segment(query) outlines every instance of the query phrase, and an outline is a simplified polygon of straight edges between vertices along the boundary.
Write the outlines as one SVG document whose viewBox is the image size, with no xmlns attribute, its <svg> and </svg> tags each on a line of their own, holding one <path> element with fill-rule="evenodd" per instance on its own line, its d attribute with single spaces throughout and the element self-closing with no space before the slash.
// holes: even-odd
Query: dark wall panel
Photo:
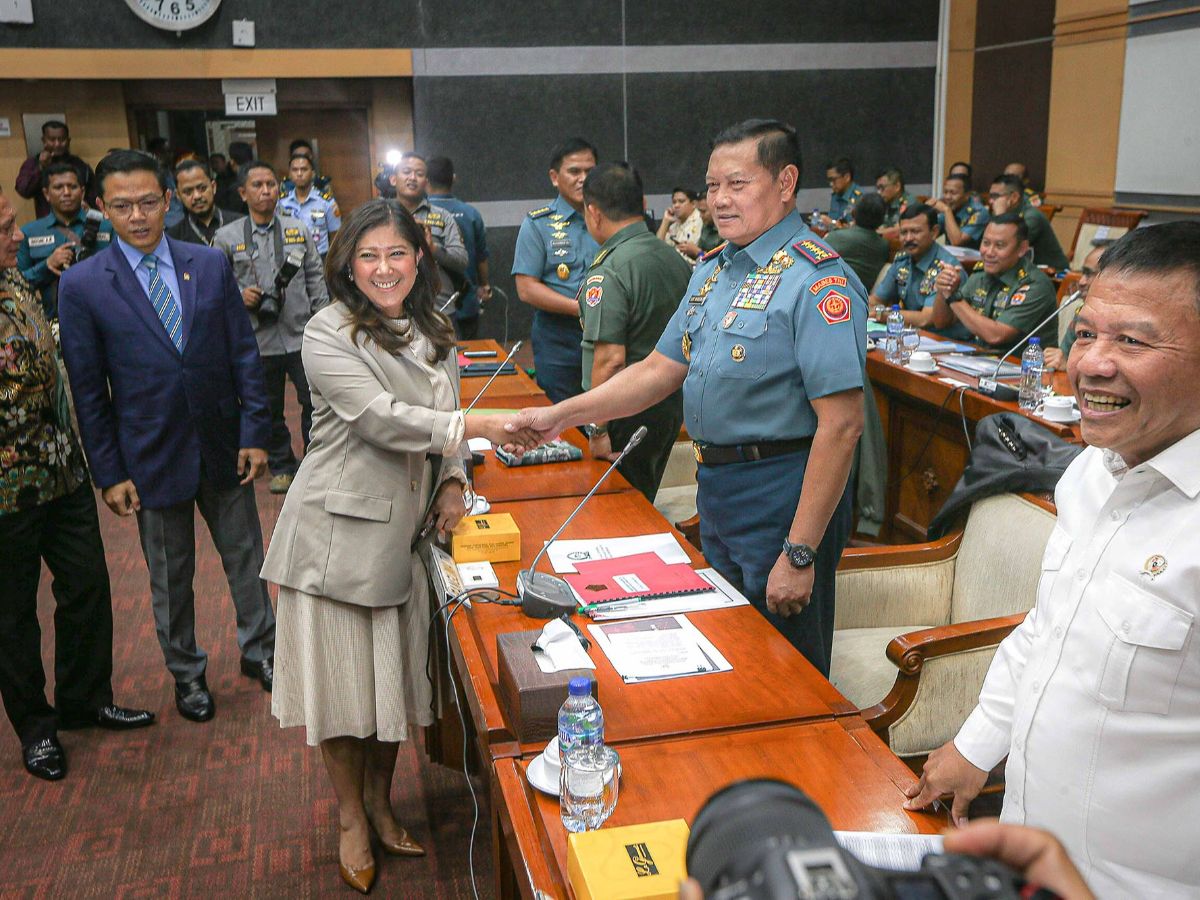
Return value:
<svg viewBox="0 0 1200 900">
<path fill-rule="evenodd" d="M 977 186 L 985 190 L 989 179 L 1001 172 L 1007 163 L 1017 161 L 1026 163 L 1032 183 L 1039 188 L 1044 186 L 1049 114 L 1052 43 L 1030 44 L 976 53 L 973 98 L 971 156 Z"/>
<path fill-rule="evenodd" d="M 509 297 L 507 312 L 508 337 L 510 342 L 529 336 L 532 322 L 532 308 L 521 302 L 517 296 L 511 272 L 518 231 L 517 227 L 488 227 L 487 234 L 491 283 L 503 290 Z M 504 337 L 506 310 L 504 300 L 496 294 L 490 303 L 484 308 L 480 323 L 480 335 L 500 340 Z"/>
<path fill-rule="evenodd" d="M 631 45 L 704 44 L 890 41 L 933 41 L 937 40 L 939 0 L 912 0 L 906 3 L 882 3 L 877 0 L 807 0 L 803 4 L 790 0 L 762 0 L 719 8 L 699 6 L 690 0 L 626 0 L 626 40 Z"/>
<path fill-rule="evenodd" d="M 0 46 L 20 47 L 229 48 L 234 19 L 254 19 L 259 48 L 457 47 L 614 45 L 620 43 L 620 4 L 611 0 L 559 0 L 530 4 L 526 12 L 514 12 L 514 4 L 456 0 L 306 0 L 225 0 L 211 21 L 179 38 L 142 22 L 119 0 L 35 2 L 35 23 L 31 26 L 0 26 Z M 103 7 L 104 12 L 87 11 L 92 6 Z"/>
<path fill-rule="evenodd" d="M 824 161 L 844 154 L 855 160 L 859 183 L 873 183 L 874 174 L 886 165 L 898 165 L 912 183 L 927 183 L 932 165 L 932 130 L 934 69 L 852 70 L 751 73 L 642 75 L 629 78 L 630 157 L 640 170 L 649 193 L 665 193 L 677 184 L 702 185 L 712 136 L 725 127 L 750 116 L 775 117 L 788 121 L 800 131 L 803 161 L 801 188 L 824 187 Z"/>
<path fill-rule="evenodd" d="M 414 122 L 419 150 L 431 155 L 446 155 L 455 160 L 461 194 L 475 201 L 549 197 L 553 191 L 547 175 L 552 147 L 565 138 L 579 134 L 595 144 L 602 158 L 619 158 L 623 147 L 620 75 L 606 76 L 552 76 L 419 78 L 414 81 Z"/>
<path fill-rule="evenodd" d="M 1005 0 L 1005 2 L 983 2 L 977 4 L 976 21 L 976 47 L 987 47 L 1042 38 L 1053 34 L 1055 7 L 1055 0 Z"/>
</svg>

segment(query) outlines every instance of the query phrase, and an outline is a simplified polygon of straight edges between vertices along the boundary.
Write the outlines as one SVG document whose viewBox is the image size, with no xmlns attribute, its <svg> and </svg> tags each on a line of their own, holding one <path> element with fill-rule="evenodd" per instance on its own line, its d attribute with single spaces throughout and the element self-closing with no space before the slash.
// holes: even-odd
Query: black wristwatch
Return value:
<svg viewBox="0 0 1200 900">
<path fill-rule="evenodd" d="M 800 569 L 808 568 L 814 563 L 816 556 L 816 550 L 805 544 L 793 544 L 785 538 L 783 542 L 783 552 L 793 567 Z"/>
</svg>

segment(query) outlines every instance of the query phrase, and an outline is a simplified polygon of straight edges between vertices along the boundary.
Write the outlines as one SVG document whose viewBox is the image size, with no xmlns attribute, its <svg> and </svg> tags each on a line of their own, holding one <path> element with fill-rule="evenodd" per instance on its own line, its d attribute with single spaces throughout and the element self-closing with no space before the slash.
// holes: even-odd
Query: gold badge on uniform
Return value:
<svg viewBox="0 0 1200 900">
<path fill-rule="evenodd" d="M 569 277 L 570 269 L 566 263 L 559 263 L 556 270 L 556 274 L 560 280 L 565 280 Z"/>
<path fill-rule="evenodd" d="M 559 240 L 567 238 L 567 233 L 560 231 L 552 231 L 552 237 Z"/>
<path fill-rule="evenodd" d="M 746 356 L 746 350 L 743 344 L 735 344 L 731 349 L 731 357 L 733 361 L 739 363 L 743 362 Z"/>
<path fill-rule="evenodd" d="M 692 345 L 692 339 L 690 333 L 685 332 L 682 337 L 681 349 L 685 360 L 690 362 L 690 357 Z"/>
</svg>

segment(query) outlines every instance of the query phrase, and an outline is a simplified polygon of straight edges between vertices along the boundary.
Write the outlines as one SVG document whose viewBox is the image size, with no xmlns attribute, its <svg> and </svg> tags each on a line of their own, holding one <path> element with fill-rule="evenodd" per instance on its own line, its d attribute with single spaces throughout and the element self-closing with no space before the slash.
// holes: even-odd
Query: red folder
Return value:
<svg viewBox="0 0 1200 900">
<path fill-rule="evenodd" d="M 575 563 L 576 573 L 563 576 L 583 600 L 584 605 L 648 597 L 674 596 L 713 590 L 712 586 L 696 573 L 689 565 L 681 563 L 667 564 L 654 551 L 628 556 Z"/>
</svg>

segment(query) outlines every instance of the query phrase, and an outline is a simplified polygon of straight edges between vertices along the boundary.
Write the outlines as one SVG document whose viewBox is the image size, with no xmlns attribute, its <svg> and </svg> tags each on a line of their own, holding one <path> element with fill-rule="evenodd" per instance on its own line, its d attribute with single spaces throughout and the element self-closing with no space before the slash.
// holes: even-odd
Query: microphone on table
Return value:
<svg viewBox="0 0 1200 900">
<path fill-rule="evenodd" d="M 1012 355 L 1040 330 L 1048 322 L 1060 316 L 1062 312 L 1072 307 L 1081 292 L 1077 289 L 1051 313 L 1035 326 L 1012 347 L 1000 356 L 991 376 L 981 376 L 978 380 L 977 392 L 1001 401 L 1017 402 L 1019 395 L 1018 390 L 1011 385 L 1001 384 L 997 378 L 1006 358 Z"/>
<path fill-rule="evenodd" d="M 438 311 L 443 313 L 453 304 L 458 300 L 461 295 L 461 291 L 454 291 L 442 306 L 438 308 Z"/>
<path fill-rule="evenodd" d="M 577 608 L 577 602 L 575 595 L 565 580 L 554 575 L 536 572 L 537 565 L 550 546 L 573 520 L 587 502 L 626 456 L 641 443 L 647 433 L 647 428 L 643 425 L 636 430 L 618 456 L 535 557 L 529 568 L 519 571 L 517 579 L 517 592 L 520 598 L 523 613 L 533 618 L 556 618 L 565 613 L 569 615 Z"/>
<path fill-rule="evenodd" d="M 524 340 L 519 340 L 514 345 L 502 363 L 500 363 L 496 370 L 464 411 L 464 414 L 469 413 L 488 388 L 522 346 Z"/>
</svg>

